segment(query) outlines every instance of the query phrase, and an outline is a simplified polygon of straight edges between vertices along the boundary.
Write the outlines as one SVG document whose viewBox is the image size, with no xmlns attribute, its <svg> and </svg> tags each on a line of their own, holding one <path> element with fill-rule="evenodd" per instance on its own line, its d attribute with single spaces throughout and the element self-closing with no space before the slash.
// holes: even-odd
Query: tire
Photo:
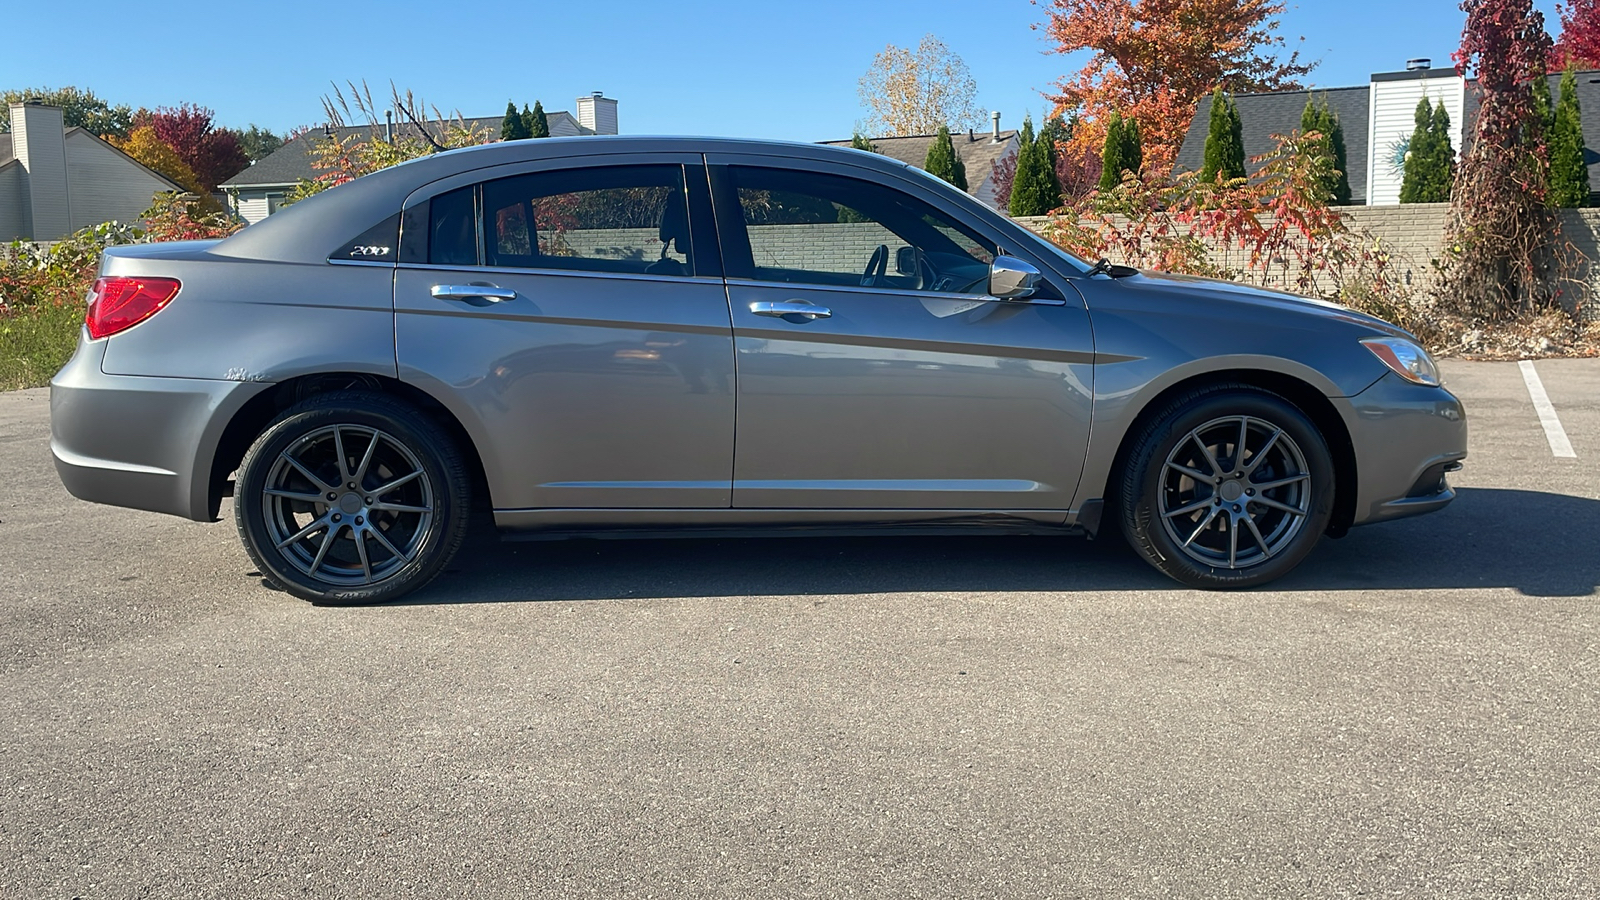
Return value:
<svg viewBox="0 0 1600 900">
<path fill-rule="evenodd" d="M 1208 589 L 1245 588 L 1268 583 L 1294 569 L 1313 548 L 1329 524 L 1335 497 L 1334 464 L 1324 436 L 1301 410 L 1280 396 L 1245 385 L 1222 385 L 1186 393 L 1164 404 L 1134 438 L 1123 466 L 1118 507 L 1123 531 L 1130 544 L 1150 565 L 1187 586 Z M 1237 454 L 1242 428 L 1244 453 Z"/>
<path fill-rule="evenodd" d="M 317 395 L 286 410 L 256 439 L 241 463 L 235 491 L 235 521 L 246 550 L 269 583 L 316 605 L 349 605 L 379 603 L 397 599 L 430 583 L 457 553 L 465 537 L 470 510 L 471 481 L 459 450 L 445 433 L 410 406 L 385 395 L 360 392 L 334 392 Z"/>
</svg>

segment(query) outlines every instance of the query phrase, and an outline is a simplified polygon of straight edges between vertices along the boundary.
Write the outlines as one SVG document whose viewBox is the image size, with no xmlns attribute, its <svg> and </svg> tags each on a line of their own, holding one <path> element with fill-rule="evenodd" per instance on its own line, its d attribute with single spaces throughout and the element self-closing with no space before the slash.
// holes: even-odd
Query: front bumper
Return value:
<svg viewBox="0 0 1600 900">
<path fill-rule="evenodd" d="M 1357 497 L 1352 525 L 1360 525 L 1433 512 L 1449 504 L 1456 497 L 1446 478 L 1467 454 L 1467 426 L 1461 401 L 1443 387 L 1433 388 L 1413 384 L 1391 373 L 1349 401 L 1344 411 L 1357 461 Z"/>
<path fill-rule="evenodd" d="M 214 521 L 216 512 L 211 482 L 213 460 L 224 430 L 235 413 L 253 397 L 273 387 L 269 384 L 194 379 L 105 375 L 100 369 L 107 342 L 82 341 L 70 362 L 51 381 L 52 452 L 59 477 L 72 495 L 84 500 L 175 515 L 199 521 Z"/>
</svg>

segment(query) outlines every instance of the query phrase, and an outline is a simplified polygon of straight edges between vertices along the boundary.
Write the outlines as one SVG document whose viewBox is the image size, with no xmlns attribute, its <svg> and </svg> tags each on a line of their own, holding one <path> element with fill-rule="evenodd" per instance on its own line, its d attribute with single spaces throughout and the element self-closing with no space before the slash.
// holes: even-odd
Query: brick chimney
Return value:
<svg viewBox="0 0 1600 900">
<path fill-rule="evenodd" d="M 47 106 L 38 101 L 9 104 L 11 123 L 13 154 L 24 170 L 25 189 L 28 200 L 24 226 L 33 240 L 58 240 L 72 233 L 64 137 L 64 118 L 61 108 Z"/>
</svg>

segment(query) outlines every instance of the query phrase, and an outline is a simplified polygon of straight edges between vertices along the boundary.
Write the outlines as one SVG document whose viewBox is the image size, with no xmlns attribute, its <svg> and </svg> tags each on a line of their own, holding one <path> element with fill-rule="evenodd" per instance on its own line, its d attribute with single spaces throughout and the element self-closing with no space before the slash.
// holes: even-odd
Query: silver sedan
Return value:
<svg viewBox="0 0 1600 900">
<path fill-rule="evenodd" d="M 76 355 L 53 381 L 53 452 L 62 481 L 79 498 L 214 522 L 228 494 L 243 543 L 269 580 L 314 603 L 379 602 L 404 595 L 435 578 L 466 538 L 469 513 L 484 509 L 507 538 L 735 533 L 1122 533 L 1151 564 L 1184 584 L 1212 588 L 1256 586 L 1291 571 L 1326 533 L 1439 509 L 1454 498 L 1446 479 L 1467 451 L 1464 415 L 1423 350 L 1404 330 L 1338 306 L 1225 283 L 1147 273 L 1076 259 L 946 184 L 884 156 L 828 147 L 726 140 L 592 137 L 509 142 L 437 155 L 362 178 L 292 206 L 226 240 L 113 248 L 106 255 Z"/>
</svg>

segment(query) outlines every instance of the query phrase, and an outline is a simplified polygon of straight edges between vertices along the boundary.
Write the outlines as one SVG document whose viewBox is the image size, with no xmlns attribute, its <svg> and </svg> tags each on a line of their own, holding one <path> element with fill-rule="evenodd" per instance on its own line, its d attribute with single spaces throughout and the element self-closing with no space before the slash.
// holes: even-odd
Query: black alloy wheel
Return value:
<svg viewBox="0 0 1600 900">
<path fill-rule="evenodd" d="M 1119 504 L 1124 533 L 1137 551 L 1153 566 L 1186 585 L 1204 588 L 1247 587 L 1266 583 L 1290 571 L 1308 554 L 1329 524 L 1334 498 L 1334 468 L 1324 437 L 1302 411 L 1282 397 L 1250 386 L 1236 385 L 1207 389 L 1176 398 L 1152 416 L 1135 440 L 1123 466 Z"/>
<path fill-rule="evenodd" d="M 247 550 L 269 581 L 297 596 L 319 604 L 356 604 L 389 601 L 424 586 L 443 569 L 465 538 L 470 486 L 460 454 L 446 434 L 409 406 L 381 394 L 343 392 L 318 395 L 285 411 L 256 441 L 241 464 L 235 492 L 235 520 Z"/>
</svg>

